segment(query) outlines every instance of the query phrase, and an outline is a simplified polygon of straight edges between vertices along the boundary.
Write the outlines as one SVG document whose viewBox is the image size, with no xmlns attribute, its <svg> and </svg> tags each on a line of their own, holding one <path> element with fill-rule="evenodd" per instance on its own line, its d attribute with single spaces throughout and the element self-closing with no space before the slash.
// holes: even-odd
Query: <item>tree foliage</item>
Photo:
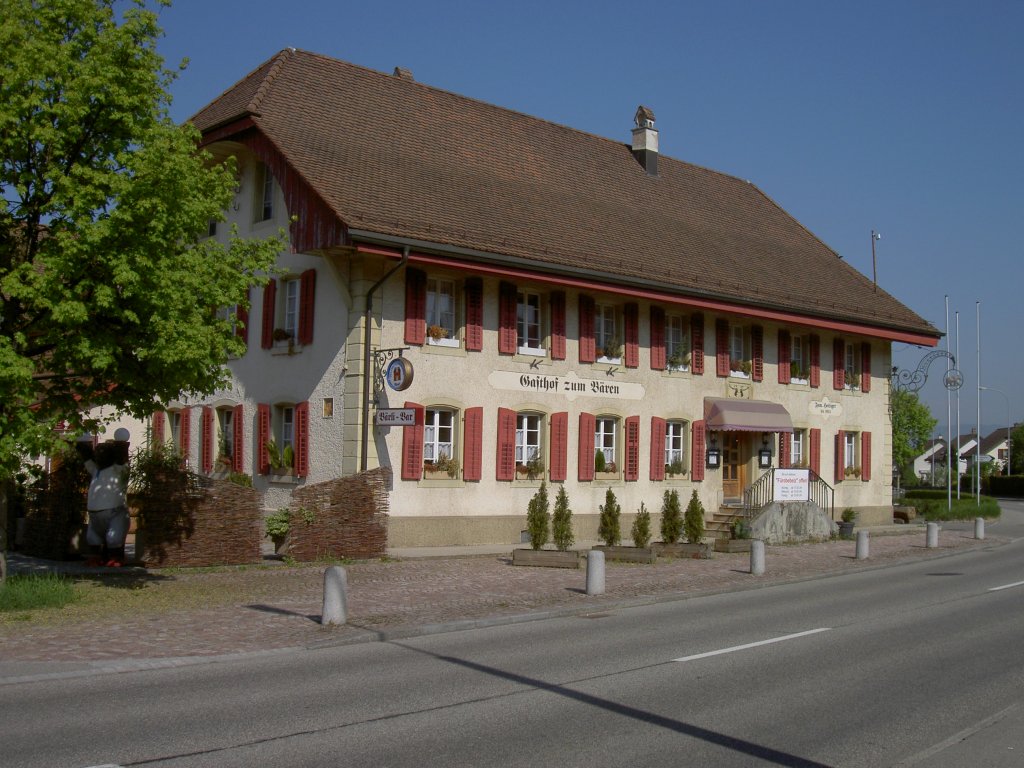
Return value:
<svg viewBox="0 0 1024 768">
<path fill-rule="evenodd" d="M 567 493 L 564 486 L 560 486 L 556 498 L 552 521 L 552 537 L 556 547 L 560 551 L 566 551 L 575 543 L 572 525 L 572 514 Z"/>
<path fill-rule="evenodd" d="M 701 502 L 698 497 L 696 489 L 694 489 L 685 512 L 684 521 L 684 532 L 687 542 L 696 544 L 701 542 L 704 534 L 705 526 L 705 511 Z"/>
<path fill-rule="evenodd" d="M 927 406 L 920 401 L 917 393 L 896 389 L 891 392 L 892 426 L 892 460 L 894 465 L 902 469 L 912 462 L 915 457 L 922 453 L 930 440 L 937 421 L 931 414 Z"/>
<path fill-rule="evenodd" d="M 546 484 L 543 480 L 541 486 L 528 503 L 527 522 L 527 527 L 532 549 L 539 550 L 548 542 L 550 534 L 550 524 L 549 499 Z"/>
<path fill-rule="evenodd" d="M 1014 425 L 1011 431 L 1010 436 L 1010 443 L 1008 447 L 1010 454 L 1011 469 L 1010 474 L 1019 475 L 1024 475 L 1024 423 Z"/>
<path fill-rule="evenodd" d="M 235 192 L 235 167 L 218 163 L 198 148 L 198 133 L 190 126 L 177 126 L 170 120 L 168 87 L 175 77 L 155 50 L 161 28 L 143 0 L 0 0 L 0 186 L 4 198 L 0 219 L 0 475 L 10 472 L 22 455 L 49 449 L 55 424 L 66 420 L 72 429 L 83 427 L 83 410 L 100 404 L 138 416 L 153 412 L 154 402 L 171 400 L 185 392 L 208 393 L 226 381 L 225 361 L 243 348 L 232 332 L 235 317 L 217 317 L 217 309 L 246 303 L 248 286 L 259 284 L 284 244 L 282 237 L 246 242 L 233 235 L 226 244 L 205 237 L 211 220 L 221 220 Z M 114 6 L 128 7 L 118 21 Z"/>
<path fill-rule="evenodd" d="M 600 513 L 598 534 L 600 539 L 608 546 L 616 546 L 620 544 L 621 540 L 620 518 L 621 508 L 611 488 L 606 490 L 606 503 L 599 506 Z"/>
<path fill-rule="evenodd" d="M 664 491 L 660 529 L 663 542 L 667 544 L 675 544 L 682 534 L 683 524 L 680 501 L 678 491 L 674 489 Z"/>
</svg>

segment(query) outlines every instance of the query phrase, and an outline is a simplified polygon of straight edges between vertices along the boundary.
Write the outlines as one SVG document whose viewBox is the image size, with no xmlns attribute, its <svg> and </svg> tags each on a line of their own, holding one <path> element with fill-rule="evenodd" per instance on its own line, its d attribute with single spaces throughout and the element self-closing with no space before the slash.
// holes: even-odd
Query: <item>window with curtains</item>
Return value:
<svg viewBox="0 0 1024 768">
<path fill-rule="evenodd" d="M 665 474 L 669 477 L 680 477 L 686 474 L 687 462 L 686 452 L 687 438 L 687 422 L 680 420 L 668 420 L 666 423 L 664 453 Z"/>
<path fill-rule="evenodd" d="M 790 342 L 790 383 L 805 384 L 809 383 L 811 363 L 810 358 L 810 348 L 809 335 L 792 335 Z"/>
<path fill-rule="evenodd" d="M 235 429 L 233 408 L 218 408 L 216 412 L 216 423 L 217 427 L 216 442 L 217 469 L 229 469 L 232 465 L 235 451 L 234 438 Z"/>
<path fill-rule="evenodd" d="M 621 329 L 618 308 L 610 304 L 596 303 L 595 307 L 594 320 L 594 338 L 598 362 L 613 363 L 620 363 L 622 359 L 624 337 Z"/>
<path fill-rule="evenodd" d="M 187 411 L 176 411 L 168 411 L 168 416 L 171 442 L 174 453 L 187 458 L 189 447 L 189 415 Z"/>
<path fill-rule="evenodd" d="M 538 293 L 523 291 L 517 291 L 517 314 L 516 318 L 517 350 L 519 354 L 542 356 L 546 354 L 543 344 L 544 339 L 542 321 L 542 297 Z"/>
<path fill-rule="evenodd" d="M 544 469 L 542 440 L 544 419 L 541 414 L 528 412 L 516 413 L 515 453 L 516 471 L 517 478 L 532 480 L 542 478 Z"/>
<path fill-rule="evenodd" d="M 787 438 L 790 442 L 790 448 L 789 463 L 791 467 L 798 468 L 803 468 L 808 466 L 807 441 L 807 430 L 796 428 Z"/>
<path fill-rule="evenodd" d="M 275 181 L 272 172 L 264 163 L 258 163 L 256 170 L 254 204 L 254 222 L 258 223 L 272 219 L 274 214 Z"/>
<path fill-rule="evenodd" d="M 843 475 L 847 478 L 859 478 L 861 475 L 860 447 L 861 443 L 860 437 L 860 433 L 852 431 L 845 431 L 843 435 Z"/>
<path fill-rule="evenodd" d="M 665 342 L 666 368 L 670 370 L 689 371 L 691 360 L 690 329 L 690 321 L 686 316 L 677 314 L 668 314 L 665 319 Z"/>
<path fill-rule="evenodd" d="M 618 471 L 617 437 L 619 420 L 615 417 L 605 416 L 598 416 L 595 421 L 595 434 L 594 438 L 595 454 L 595 473 L 599 476 L 603 474 L 606 476 L 617 475 Z"/>
<path fill-rule="evenodd" d="M 427 344 L 435 346 L 458 347 L 460 343 L 458 336 L 456 280 L 431 276 L 426 279 L 426 326 Z"/>
<path fill-rule="evenodd" d="M 261 345 L 264 349 L 287 348 L 291 353 L 297 345 L 303 346 L 313 343 L 314 309 L 316 286 L 316 269 L 309 269 L 298 275 L 285 275 L 275 280 L 271 279 L 263 289 Z"/>
<path fill-rule="evenodd" d="M 427 407 L 424 413 L 423 444 L 424 477 L 438 477 L 445 476 L 455 478 L 459 470 L 456 451 L 456 434 L 458 422 L 458 412 L 454 409 L 443 407 Z"/>
<path fill-rule="evenodd" d="M 749 378 L 751 373 L 751 361 L 752 355 L 751 351 L 750 332 L 749 328 L 743 325 L 729 324 L 729 362 L 730 376 L 744 378 Z"/>
<path fill-rule="evenodd" d="M 859 390 L 861 383 L 861 350 L 858 344 L 850 343 L 846 343 L 844 353 L 844 388 L 848 390 Z"/>
</svg>

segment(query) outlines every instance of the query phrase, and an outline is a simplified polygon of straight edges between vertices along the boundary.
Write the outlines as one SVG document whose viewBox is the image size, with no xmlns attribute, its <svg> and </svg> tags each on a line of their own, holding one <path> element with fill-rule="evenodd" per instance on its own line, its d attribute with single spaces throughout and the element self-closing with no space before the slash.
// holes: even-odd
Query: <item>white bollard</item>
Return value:
<svg viewBox="0 0 1024 768">
<path fill-rule="evenodd" d="M 926 526 L 926 548 L 937 548 L 938 544 L 938 523 L 930 522 Z"/>
<path fill-rule="evenodd" d="M 985 538 L 985 521 L 983 517 L 977 517 L 975 520 L 974 535 L 975 539 L 982 540 Z"/>
<path fill-rule="evenodd" d="M 857 560 L 867 559 L 869 555 L 869 538 L 868 531 L 857 531 L 856 552 L 855 556 Z"/>
<path fill-rule="evenodd" d="M 750 556 L 750 573 L 753 575 L 763 575 L 765 572 L 765 546 L 762 540 L 755 539 L 751 541 Z"/>
<path fill-rule="evenodd" d="M 586 595 L 599 595 L 605 593 L 605 553 L 599 550 L 591 549 L 587 555 L 586 582 Z"/>
<path fill-rule="evenodd" d="M 324 581 L 323 607 L 321 621 L 322 625 L 344 625 L 347 620 L 347 573 L 341 566 L 330 566 L 325 570 Z"/>
</svg>

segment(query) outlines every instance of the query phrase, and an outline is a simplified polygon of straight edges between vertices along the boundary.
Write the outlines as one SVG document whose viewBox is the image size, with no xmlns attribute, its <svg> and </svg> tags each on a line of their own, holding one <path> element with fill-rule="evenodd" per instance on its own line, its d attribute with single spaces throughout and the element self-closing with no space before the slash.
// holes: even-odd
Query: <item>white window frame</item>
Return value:
<svg viewBox="0 0 1024 768">
<path fill-rule="evenodd" d="M 752 363 L 752 356 L 750 352 L 750 342 L 748 328 L 744 325 L 729 324 L 729 360 L 730 376 L 741 378 L 749 378 L 751 373 L 742 371 L 742 362 Z M 738 366 L 733 365 L 738 362 Z"/>
<path fill-rule="evenodd" d="M 256 196 L 255 222 L 259 223 L 271 220 L 274 214 L 274 206 L 275 186 L 273 174 L 266 164 L 260 163 L 256 175 Z"/>
<path fill-rule="evenodd" d="M 843 462 L 844 476 L 847 476 L 846 471 L 850 469 L 860 469 L 859 447 L 860 441 L 860 433 L 853 431 L 844 431 L 844 447 Z"/>
<path fill-rule="evenodd" d="M 850 390 L 855 390 L 860 389 L 860 380 L 861 368 L 859 351 L 860 353 L 859 345 L 849 342 L 845 344 L 844 355 L 844 388 Z"/>
<path fill-rule="evenodd" d="M 542 297 L 539 293 L 527 291 L 517 291 L 517 349 L 520 354 L 539 356 L 545 355 L 543 329 Z"/>
<path fill-rule="evenodd" d="M 180 410 L 168 411 L 171 442 L 175 452 L 183 456 L 187 456 L 187 447 L 182 447 L 181 442 L 182 413 Z"/>
<path fill-rule="evenodd" d="M 452 278 L 428 276 L 426 283 L 426 310 L 427 344 L 437 346 L 458 347 L 460 343 L 458 333 L 458 305 L 456 287 L 456 281 Z M 447 336 L 434 338 L 428 330 L 435 327 L 443 329 Z"/>
<path fill-rule="evenodd" d="M 686 468 L 687 422 L 683 420 L 674 420 L 666 420 L 665 442 L 664 449 L 664 462 L 666 469 L 678 458 L 685 474 Z"/>
<path fill-rule="evenodd" d="M 516 415 L 515 455 L 516 465 L 524 465 L 535 458 L 542 455 L 543 418 L 540 414 L 532 412 L 521 412 Z"/>
<path fill-rule="evenodd" d="M 790 454 L 789 458 L 790 466 L 796 468 L 800 468 L 807 465 L 806 448 L 806 430 L 802 428 L 794 428 L 793 432 L 786 437 L 790 440 Z"/>
<path fill-rule="evenodd" d="M 666 316 L 665 327 L 665 343 L 666 365 L 669 370 L 688 371 L 690 367 L 689 358 L 691 351 L 689 327 L 689 319 L 683 315 L 674 314 Z M 669 362 L 676 356 L 687 361 L 675 366 Z"/>
<path fill-rule="evenodd" d="M 616 363 L 621 363 L 621 355 L 610 357 L 605 354 L 604 349 L 613 342 L 618 341 L 620 347 L 623 347 L 624 340 L 619 327 L 619 316 L 618 309 L 615 305 L 609 304 L 596 303 L 594 313 L 594 332 L 595 348 L 597 352 L 597 358 L 599 362 Z"/>
<path fill-rule="evenodd" d="M 605 457 L 606 467 L 611 465 L 615 468 L 611 470 L 605 469 L 606 473 L 617 473 L 619 468 L 618 455 L 618 442 L 619 418 L 612 416 L 597 416 L 595 420 L 595 433 L 594 437 L 595 453 L 599 451 L 603 453 Z"/>
<path fill-rule="evenodd" d="M 216 427 L 217 431 L 215 437 L 216 444 L 215 451 L 215 461 L 226 455 L 232 461 L 234 456 L 234 408 L 217 408 L 215 412 L 216 416 Z M 222 445 L 225 450 L 221 451 Z"/>
<path fill-rule="evenodd" d="M 791 337 L 790 352 L 790 365 L 791 371 L 790 382 L 807 384 L 809 381 L 810 369 L 810 360 L 809 337 L 805 335 L 794 335 Z M 806 376 L 792 375 L 792 365 L 794 362 L 797 366 L 797 370 L 807 372 Z"/>
<path fill-rule="evenodd" d="M 425 409 L 425 420 L 423 434 L 423 458 L 424 462 L 436 460 L 442 456 L 455 458 L 455 447 L 456 431 L 458 424 L 458 412 L 453 408 L 442 406 L 432 406 Z"/>
<path fill-rule="evenodd" d="M 296 450 L 295 441 L 295 409 L 293 404 L 279 404 L 274 406 L 275 422 L 273 432 L 276 444 L 279 451 L 283 452 L 286 446 L 292 446 L 293 454 Z"/>
</svg>

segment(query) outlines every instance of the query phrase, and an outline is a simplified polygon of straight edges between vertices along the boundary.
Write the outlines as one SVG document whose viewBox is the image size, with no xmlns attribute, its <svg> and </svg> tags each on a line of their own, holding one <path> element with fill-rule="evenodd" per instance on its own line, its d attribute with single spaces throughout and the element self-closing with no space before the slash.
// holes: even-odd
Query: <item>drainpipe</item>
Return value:
<svg viewBox="0 0 1024 768">
<path fill-rule="evenodd" d="M 362 413 L 362 425 L 360 471 L 365 472 L 368 468 L 369 417 L 370 401 L 373 385 L 373 372 L 371 368 L 371 331 L 373 295 L 393 274 L 406 265 L 409 258 L 409 247 L 405 245 L 400 262 L 388 272 L 369 289 L 366 299 L 366 307 L 364 317 L 364 349 L 363 362 L 364 384 L 364 395 Z"/>
</svg>

